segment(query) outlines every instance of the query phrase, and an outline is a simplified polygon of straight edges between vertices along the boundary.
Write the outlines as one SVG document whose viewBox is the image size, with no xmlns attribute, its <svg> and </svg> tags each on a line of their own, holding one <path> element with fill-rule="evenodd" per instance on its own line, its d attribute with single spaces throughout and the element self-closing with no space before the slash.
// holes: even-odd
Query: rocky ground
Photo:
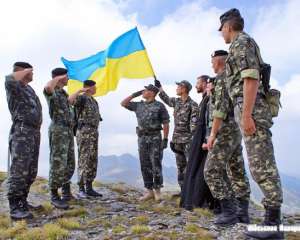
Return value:
<svg viewBox="0 0 300 240">
<path fill-rule="evenodd" d="M 34 219 L 29 221 L 12 222 L 9 218 L 8 213 L 8 205 L 6 197 L 5 181 L 5 174 L 0 172 L 0 239 L 22 239 L 26 240 L 63 239 L 139 239 L 147 240 L 158 239 L 201 239 L 205 240 L 214 239 L 224 240 L 231 239 L 245 239 L 243 232 L 246 226 L 241 224 L 238 224 L 230 228 L 216 228 L 213 224 L 213 214 L 209 211 L 205 209 L 195 209 L 192 213 L 178 208 L 179 199 L 171 197 L 173 193 L 164 192 L 163 201 L 159 203 L 152 201 L 140 203 L 137 200 L 142 194 L 141 190 L 135 189 L 121 183 L 115 184 L 105 184 L 95 183 L 95 188 L 105 196 L 100 199 L 77 200 L 71 201 L 71 208 L 66 211 L 54 209 L 49 202 L 49 197 L 47 180 L 38 178 L 32 187 L 29 199 L 32 202 L 42 204 L 43 209 L 34 212 Z M 263 213 L 260 207 L 252 204 L 250 211 L 252 222 L 257 223 L 261 222 Z M 290 224 L 300 224 L 300 216 L 285 216 L 284 221 Z M 300 239 L 300 235 L 292 234 L 288 234 L 285 239 Z M 73 192 L 76 196 L 76 190 L 74 185 Z"/>
</svg>

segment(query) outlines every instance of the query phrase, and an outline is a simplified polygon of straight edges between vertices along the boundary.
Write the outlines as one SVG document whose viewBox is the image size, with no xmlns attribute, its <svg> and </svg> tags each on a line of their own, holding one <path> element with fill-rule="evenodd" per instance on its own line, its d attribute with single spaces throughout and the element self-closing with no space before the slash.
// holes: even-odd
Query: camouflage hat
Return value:
<svg viewBox="0 0 300 240">
<path fill-rule="evenodd" d="M 192 86 L 187 80 L 183 80 L 180 82 L 176 82 L 176 84 L 182 86 L 186 87 L 186 88 L 189 92 L 192 88 Z"/>
<path fill-rule="evenodd" d="M 224 24 L 226 22 L 229 20 L 234 19 L 241 21 L 242 24 L 244 24 L 244 20 L 240 14 L 239 10 L 235 8 L 233 8 L 229 10 L 220 16 L 221 27 L 220 25 L 219 30 L 220 31 L 221 31 Z"/>
<path fill-rule="evenodd" d="M 212 59 L 213 57 L 222 56 L 227 56 L 228 54 L 228 52 L 224 50 L 218 50 L 214 51 L 211 55 Z"/>
<path fill-rule="evenodd" d="M 152 84 L 147 85 L 149 86 L 145 86 L 145 89 L 153 92 L 156 94 L 159 92 L 159 88 L 158 88 Z"/>
</svg>

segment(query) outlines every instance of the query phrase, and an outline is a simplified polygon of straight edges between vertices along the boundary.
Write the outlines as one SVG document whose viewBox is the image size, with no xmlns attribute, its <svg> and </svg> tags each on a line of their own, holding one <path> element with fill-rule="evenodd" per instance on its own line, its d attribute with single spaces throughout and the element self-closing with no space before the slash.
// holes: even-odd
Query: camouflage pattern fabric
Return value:
<svg viewBox="0 0 300 240">
<path fill-rule="evenodd" d="M 234 119 L 233 111 L 233 107 L 226 89 L 226 75 L 224 70 L 223 72 L 217 75 L 214 83 L 215 87 L 211 99 L 213 99 L 213 105 L 211 108 L 210 117 L 211 121 L 215 118 L 221 118 L 223 122 L 218 134 L 213 148 L 208 155 L 204 171 L 205 179 L 214 197 L 220 200 L 225 199 L 230 199 L 232 194 L 229 192 L 233 192 L 233 196 L 240 199 L 249 200 L 250 192 L 250 187 L 248 178 L 245 169 L 241 143 L 242 137 L 238 126 Z"/>
<path fill-rule="evenodd" d="M 150 189 L 154 189 L 163 187 L 162 162 L 163 154 L 161 133 L 160 132 L 162 128 L 162 124 L 169 123 L 169 115 L 164 105 L 160 102 L 155 100 L 152 102 L 130 102 L 126 108 L 131 111 L 134 111 L 136 114 L 138 125 L 138 141 L 139 155 L 141 167 L 142 174 L 145 188 Z"/>
<path fill-rule="evenodd" d="M 184 103 L 180 98 L 169 97 L 163 90 L 159 95 L 162 100 L 170 107 L 174 108 L 174 121 L 175 125 L 172 140 L 172 142 L 177 143 L 190 143 L 194 132 L 196 128 L 199 116 L 199 111 L 198 104 L 189 97 Z"/>
<path fill-rule="evenodd" d="M 8 181 L 8 199 L 25 197 L 28 195 L 30 188 L 36 177 L 38 168 L 38 162 L 40 142 L 40 128 L 42 121 L 42 108 L 39 99 L 32 88 L 28 85 L 24 85 L 14 79 L 12 75 L 6 77 L 5 85 L 8 105 L 12 118 L 13 123 L 9 135 L 9 145 L 11 157 L 10 175 Z"/>
<path fill-rule="evenodd" d="M 175 155 L 176 159 L 177 171 L 178 173 L 177 178 L 179 186 L 182 188 L 186 171 L 187 164 L 189 156 L 190 144 L 191 143 L 175 143 L 174 146 L 175 149 L 180 151 L 184 153 L 185 154 L 180 154 L 176 153 Z"/>
<path fill-rule="evenodd" d="M 75 168 L 74 142 L 73 131 L 73 115 L 70 107 L 68 101 L 68 94 L 62 89 L 55 89 L 54 93 L 50 95 L 45 92 L 44 90 L 44 94 L 48 103 L 50 116 L 52 121 L 49 128 L 50 161 L 49 182 L 50 189 L 56 189 L 62 187 L 63 184 L 69 183 L 73 175 Z"/>
<path fill-rule="evenodd" d="M 78 182 L 80 186 L 89 182 L 93 182 L 96 177 L 97 173 L 98 157 L 98 126 L 101 118 L 97 101 L 91 96 L 83 95 L 78 96 L 74 105 L 76 112 L 80 112 L 78 119 L 78 131 L 76 136 L 78 148 Z"/>
<path fill-rule="evenodd" d="M 246 147 L 248 159 L 250 167 L 250 171 L 254 179 L 258 184 L 264 195 L 264 198 L 262 202 L 266 207 L 280 207 L 282 202 L 282 191 L 280 178 L 275 160 L 270 128 L 273 124 L 270 110 L 264 96 L 262 84 L 260 82 L 257 96 L 252 115 L 256 125 L 256 133 L 250 136 L 243 136 Z M 259 63 L 258 54 L 255 41 L 242 31 L 231 44 L 228 57 L 226 61 L 226 68 L 227 86 L 231 99 L 234 104 L 234 112 L 236 121 L 239 125 L 242 132 L 243 132 L 240 124 L 243 105 L 243 78 L 259 79 Z"/>
</svg>

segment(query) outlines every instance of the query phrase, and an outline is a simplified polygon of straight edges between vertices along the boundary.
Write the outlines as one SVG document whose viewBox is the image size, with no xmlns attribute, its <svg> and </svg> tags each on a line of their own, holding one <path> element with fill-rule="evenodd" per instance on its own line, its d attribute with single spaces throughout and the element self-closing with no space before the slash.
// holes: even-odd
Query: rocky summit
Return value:
<svg viewBox="0 0 300 240">
<path fill-rule="evenodd" d="M 192 212 L 186 211 L 178 207 L 179 202 L 179 198 L 172 197 L 174 193 L 170 192 L 164 192 L 162 201 L 158 203 L 153 201 L 149 201 L 141 203 L 137 200 L 142 194 L 142 190 L 134 188 L 122 183 L 110 184 L 106 184 L 95 182 L 94 186 L 96 190 L 102 193 L 104 197 L 97 199 L 75 200 L 71 201 L 71 208 L 65 211 L 56 209 L 52 207 L 49 201 L 49 192 L 47 180 L 43 178 L 37 178 L 35 182 L 32 186 L 29 198 L 29 202 L 36 204 L 41 204 L 42 208 L 33 212 L 34 219 L 27 221 L 12 222 L 9 217 L 8 203 L 6 196 L 6 173 L 0 173 L 0 239 L 36 240 L 83 239 L 128 239 L 141 239 L 145 240 L 160 239 L 202 239 L 204 240 L 215 239 L 225 240 L 230 239 L 247 239 L 242 235 L 247 225 L 237 224 L 230 228 L 216 228 L 213 224 L 214 215 L 207 209 L 196 209 Z M 252 203 L 250 210 L 251 219 L 253 223 L 258 223 L 262 221 L 263 213 L 262 208 Z M 300 216 L 295 216 L 284 216 L 284 222 L 287 224 L 300 224 Z M 300 239 L 300 235 L 293 233 L 286 234 L 286 239 Z M 77 194 L 77 189 L 75 185 L 71 188 L 75 197 Z"/>
</svg>

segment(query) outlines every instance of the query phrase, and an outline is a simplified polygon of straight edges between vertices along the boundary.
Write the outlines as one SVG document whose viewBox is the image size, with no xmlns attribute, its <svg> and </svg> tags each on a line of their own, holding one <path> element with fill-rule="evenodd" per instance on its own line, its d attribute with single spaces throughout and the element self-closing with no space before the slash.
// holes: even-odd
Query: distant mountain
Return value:
<svg viewBox="0 0 300 240">
<path fill-rule="evenodd" d="M 139 160 L 135 157 L 129 154 L 124 154 L 120 156 L 113 155 L 107 156 L 100 156 L 97 177 L 100 181 L 109 182 L 123 182 L 130 185 L 141 188 L 143 187 L 143 183 L 140 169 L 140 165 Z M 287 213 L 291 213 L 300 212 L 300 179 L 295 177 L 289 176 L 281 172 L 281 177 L 283 189 L 284 197 L 283 211 Z M 174 167 L 169 167 L 163 166 L 164 185 L 166 189 L 171 190 L 179 190 L 177 182 L 177 169 Z M 249 173 L 248 175 L 250 179 L 251 191 L 251 198 L 257 202 L 260 202 L 262 198 L 262 194 L 258 186 L 253 180 Z M 167 155 L 164 157 L 171 157 L 171 155 Z M 172 162 L 169 158 L 167 162 Z"/>
</svg>

